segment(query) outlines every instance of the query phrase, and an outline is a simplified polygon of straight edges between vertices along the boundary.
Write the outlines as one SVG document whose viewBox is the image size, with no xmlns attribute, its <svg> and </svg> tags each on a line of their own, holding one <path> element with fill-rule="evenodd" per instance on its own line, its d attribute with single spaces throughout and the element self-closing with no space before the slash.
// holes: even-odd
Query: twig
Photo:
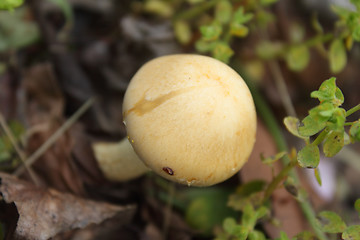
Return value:
<svg viewBox="0 0 360 240">
<path fill-rule="evenodd" d="M 2 114 L 0 112 L 0 124 L 6 135 L 9 139 L 16 152 L 20 159 L 23 163 L 27 172 L 29 173 L 30 177 L 34 183 L 35 184 L 38 186 L 40 185 L 40 182 L 35 173 L 31 168 L 32 167 L 28 166 L 25 162 L 26 160 L 26 156 L 25 154 L 20 148 L 16 141 L 15 137 L 12 132 L 10 128 L 8 126 Z"/>
<path fill-rule="evenodd" d="M 43 144 L 25 161 L 25 166 L 30 166 L 35 163 L 36 160 L 54 144 L 75 122 L 92 106 L 95 101 L 95 98 L 91 98 L 85 102 L 64 124 Z M 14 175 L 18 176 L 22 174 L 24 172 L 25 168 L 24 166 L 20 166 L 14 173 Z"/>
<path fill-rule="evenodd" d="M 276 85 L 277 88 L 282 101 L 285 109 L 288 116 L 291 116 L 296 117 L 296 112 L 294 107 L 292 103 L 292 101 L 286 86 L 285 81 L 281 72 L 280 66 L 276 60 L 270 60 L 269 63 L 270 70 L 274 78 Z"/>
</svg>

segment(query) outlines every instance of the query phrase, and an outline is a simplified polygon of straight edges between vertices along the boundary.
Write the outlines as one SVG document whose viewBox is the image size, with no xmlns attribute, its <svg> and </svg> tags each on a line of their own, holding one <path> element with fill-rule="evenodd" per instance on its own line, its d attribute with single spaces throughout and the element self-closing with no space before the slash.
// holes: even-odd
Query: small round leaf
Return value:
<svg viewBox="0 0 360 240">
<path fill-rule="evenodd" d="M 290 69 L 294 71 L 301 71 L 307 66 L 310 59 L 310 54 L 309 50 L 306 46 L 300 45 L 301 46 L 292 47 L 288 52 L 286 56 L 286 61 L 289 68 Z"/>
<path fill-rule="evenodd" d="M 349 226 L 342 234 L 342 239 L 345 240 L 360 240 L 360 225 L 352 225 L 354 226 Z"/>
<path fill-rule="evenodd" d="M 297 159 L 298 162 L 301 167 L 306 168 L 316 168 L 319 164 L 320 159 L 320 155 L 318 146 L 314 145 L 308 145 L 306 146 L 298 152 Z"/>
<path fill-rule="evenodd" d="M 333 131 L 331 132 L 330 133 L 325 140 L 323 147 L 323 151 L 326 157 L 332 157 L 334 156 L 343 148 L 344 144 L 344 131 Z"/>
<path fill-rule="evenodd" d="M 347 61 L 346 49 L 345 48 L 344 44 L 341 39 L 336 39 L 331 43 L 329 52 L 330 68 L 333 73 L 338 73 L 342 71 L 346 65 Z"/>
</svg>

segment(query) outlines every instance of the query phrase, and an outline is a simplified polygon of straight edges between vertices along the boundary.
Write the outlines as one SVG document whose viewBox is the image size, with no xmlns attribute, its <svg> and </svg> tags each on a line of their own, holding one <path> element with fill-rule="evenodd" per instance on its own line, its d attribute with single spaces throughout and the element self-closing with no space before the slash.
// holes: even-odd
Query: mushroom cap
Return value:
<svg viewBox="0 0 360 240">
<path fill-rule="evenodd" d="M 225 64 L 211 57 L 189 54 L 177 54 L 160 57 L 150 61 L 140 68 L 131 80 L 125 95 L 123 105 L 123 115 L 128 137 L 135 151 L 143 162 L 153 171 L 167 179 L 184 184 L 195 186 L 209 186 L 223 181 L 234 175 L 243 165 L 247 160 L 252 150 L 255 141 L 256 125 L 256 113 L 251 93 L 243 80 L 235 71 Z"/>
</svg>

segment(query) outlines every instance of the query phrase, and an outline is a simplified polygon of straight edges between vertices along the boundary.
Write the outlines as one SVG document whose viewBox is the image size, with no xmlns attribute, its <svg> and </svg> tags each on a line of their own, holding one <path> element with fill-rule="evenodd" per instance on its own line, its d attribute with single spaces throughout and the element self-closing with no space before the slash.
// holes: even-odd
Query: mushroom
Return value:
<svg viewBox="0 0 360 240">
<path fill-rule="evenodd" d="M 123 105 L 123 119 L 127 131 L 129 142 L 139 158 L 149 169 L 169 180 L 193 186 L 208 186 L 216 184 L 229 178 L 239 171 L 250 155 L 255 141 L 256 125 L 256 113 L 251 93 L 243 80 L 235 71 L 225 64 L 210 57 L 191 54 L 177 54 L 157 58 L 147 63 L 139 69 L 132 79 L 125 94 Z M 121 178 L 121 173 L 104 173 L 107 175 Z M 112 167 L 108 167 L 106 171 L 115 169 Z"/>
</svg>

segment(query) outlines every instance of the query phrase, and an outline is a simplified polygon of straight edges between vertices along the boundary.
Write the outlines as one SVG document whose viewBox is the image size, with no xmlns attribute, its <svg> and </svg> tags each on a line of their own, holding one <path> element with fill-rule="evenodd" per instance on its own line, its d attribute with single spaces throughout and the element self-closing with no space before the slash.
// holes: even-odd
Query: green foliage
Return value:
<svg viewBox="0 0 360 240">
<path fill-rule="evenodd" d="M 4 134 L 0 131 L 0 170 L 8 170 L 9 168 L 13 168 L 19 163 L 19 159 L 16 156 L 15 150 L 8 136 Z M 23 125 L 16 121 L 11 121 L 9 124 L 9 128 L 15 138 L 15 141 L 20 142 L 21 138 L 25 131 Z"/>
<path fill-rule="evenodd" d="M 344 130 L 340 131 L 331 131 L 326 137 L 324 141 L 323 147 L 323 151 L 326 157 L 332 157 L 334 156 L 343 148 L 344 144 Z"/>
<path fill-rule="evenodd" d="M 18 49 L 29 45 L 33 43 L 38 40 L 39 36 L 39 30 L 36 24 L 28 20 L 25 20 L 26 10 L 24 9 L 19 9 L 13 12 L 0 12 L 0 52 Z"/>
<path fill-rule="evenodd" d="M 178 20 L 174 22 L 174 32 L 176 37 L 181 44 L 188 44 L 191 40 L 192 35 L 191 31 L 190 26 L 186 21 L 180 20 Z"/>
<path fill-rule="evenodd" d="M 230 192 L 229 190 L 214 187 L 214 188 L 189 190 L 183 193 L 186 197 L 190 199 L 185 211 L 185 219 L 188 224 L 195 229 L 196 229 L 205 235 L 211 235 L 213 227 L 217 225 L 220 226 L 225 218 L 230 217 L 237 217 L 238 215 L 234 210 L 226 206 Z"/>
<path fill-rule="evenodd" d="M 357 212 L 358 212 L 360 218 L 360 199 L 357 199 L 354 204 L 354 207 Z"/>
<path fill-rule="evenodd" d="M 353 142 L 359 140 L 359 125 L 358 121 L 351 123 L 346 123 L 346 117 L 350 114 L 340 107 L 344 101 L 344 97 L 340 89 L 336 85 L 336 79 L 333 77 L 322 83 L 318 90 L 311 93 L 311 97 L 319 99 L 320 104 L 309 111 L 309 115 L 305 117 L 302 121 L 293 117 L 288 117 L 284 119 L 284 123 L 289 132 L 298 137 L 305 140 L 306 146 L 299 151 L 297 159 L 300 166 L 308 168 L 315 168 L 318 166 L 320 159 L 319 145 L 323 142 L 323 152 L 326 157 L 333 157 L 343 148 L 346 143 L 345 138 L 345 126 L 350 124 L 349 135 Z M 318 134 L 317 138 L 311 143 L 309 143 L 309 137 L 316 135 Z M 322 183 L 319 174 L 316 174 L 318 182 Z"/>
<path fill-rule="evenodd" d="M 360 142 L 360 120 L 359 120 L 355 122 L 354 122 L 351 127 L 349 133 L 350 136 L 352 141 L 354 142 L 356 141 Z"/>
<path fill-rule="evenodd" d="M 347 240 L 359 240 L 360 238 L 360 225 L 352 225 L 354 226 L 350 226 L 347 228 L 345 230 L 342 234 L 342 239 Z"/>
<path fill-rule="evenodd" d="M 216 21 L 222 24 L 226 24 L 230 21 L 232 13 L 232 4 L 230 1 L 226 0 L 222 0 L 218 2 L 215 7 L 215 21 Z"/>
<path fill-rule="evenodd" d="M 324 212 L 320 212 L 318 216 L 318 224 L 319 226 L 322 230 L 323 231 L 327 233 L 339 233 L 343 232 L 346 228 L 347 227 L 345 223 L 340 216 L 333 212 L 329 211 L 322 211 Z"/>
<path fill-rule="evenodd" d="M 301 149 L 298 153 L 298 155 L 297 160 L 300 166 L 304 168 L 316 168 L 318 165 L 320 161 L 320 154 L 318 146 L 310 144 Z"/>
<path fill-rule="evenodd" d="M 306 46 L 302 45 L 298 46 L 295 46 L 290 48 L 290 49 L 285 56 L 288 68 L 294 71 L 302 71 L 308 65 L 310 58 L 310 54 L 309 50 Z"/>
<path fill-rule="evenodd" d="M 338 73 L 342 71 L 346 65 L 347 61 L 346 50 L 343 41 L 340 39 L 336 39 L 331 43 L 329 52 L 330 68 L 333 73 Z"/>
<path fill-rule="evenodd" d="M 3 10 L 13 10 L 13 9 L 18 7 L 22 5 L 25 2 L 22 0 L 1 0 L 0 3 L 0 9 Z"/>
</svg>

